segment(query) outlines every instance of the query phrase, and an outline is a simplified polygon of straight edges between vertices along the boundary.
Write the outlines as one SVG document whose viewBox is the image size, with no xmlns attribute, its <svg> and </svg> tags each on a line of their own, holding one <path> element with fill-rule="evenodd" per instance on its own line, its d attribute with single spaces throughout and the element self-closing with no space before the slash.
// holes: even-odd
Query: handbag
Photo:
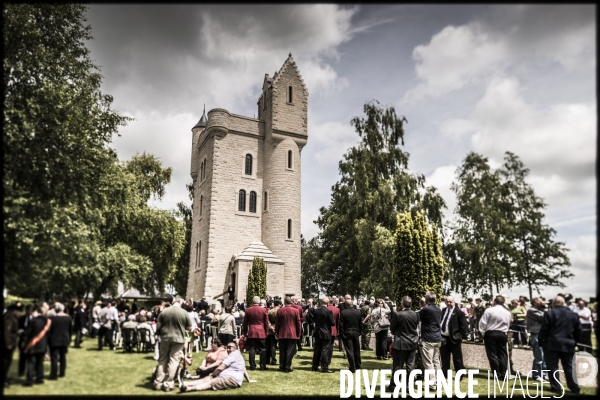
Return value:
<svg viewBox="0 0 600 400">
<path fill-rule="evenodd" d="M 390 323 L 387 317 L 387 315 L 383 314 L 381 310 L 380 311 L 380 316 L 378 320 L 379 327 L 382 328 L 388 328 L 390 325 Z"/>
</svg>

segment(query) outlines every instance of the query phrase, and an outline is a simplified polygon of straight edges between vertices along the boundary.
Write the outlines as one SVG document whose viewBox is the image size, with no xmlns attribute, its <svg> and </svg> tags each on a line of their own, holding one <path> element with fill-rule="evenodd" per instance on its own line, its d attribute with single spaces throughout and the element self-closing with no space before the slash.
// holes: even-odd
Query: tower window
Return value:
<svg viewBox="0 0 600 400">
<path fill-rule="evenodd" d="M 252 191 L 250 192 L 249 207 L 249 212 L 256 213 L 256 203 L 257 197 L 256 192 Z"/>
<path fill-rule="evenodd" d="M 292 150 L 288 150 L 287 164 L 287 168 L 290 169 L 292 169 Z"/>
<path fill-rule="evenodd" d="M 288 219 L 287 222 L 287 239 L 292 239 L 292 219 Z"/>
<path fill-rule="evenodd" d="M 197 242 L 196 245 L 195 264 L 195 268 L 199 270 L 200 264 L 201 246 L 201 242 Z"/>
<path fill-rule="evenodd" d="M 203 207 L 202 209 L 203 203 L 203 197 L 201 194 L 200 201 L 200 206 L 199 215 L 202 216 L 202 211 Z"/>
<path fill-rule="evenodd" d="M 290 103 L 294 102 L 292 101 L 293 99 L 293 90 L 292 86 L 289 86 L 288 89 L 288 102 Z"/>
<path fill-rule="evenodd" d="M 246 191 L 242 189 L 242 190 L 239 191 L 238 208 L 238 211 L 245 211 L 246 207 L 245 208 L 246 196 Z"/>
<path fill-rule="evenodd" d="M 201 162 L 201 166 L 200 170 L 201 168 L 200 175 L 200 181 L 203 181 L 204 177 L 204 162 Z"/>
<path fill-rule="evenodd" d="M 268 206 L 268 195 L 267 191 L 264 192 L 263 201 L 264 207 L 264 211 L 266 211 Z"/>
<path fill-rule="evenodd" d="M 248 175 L 252 175 L 252 160 L 253 162 L 252 155 L 250 154 L 246 154 L 245 159 L 245 174 Z"/>
</svg>

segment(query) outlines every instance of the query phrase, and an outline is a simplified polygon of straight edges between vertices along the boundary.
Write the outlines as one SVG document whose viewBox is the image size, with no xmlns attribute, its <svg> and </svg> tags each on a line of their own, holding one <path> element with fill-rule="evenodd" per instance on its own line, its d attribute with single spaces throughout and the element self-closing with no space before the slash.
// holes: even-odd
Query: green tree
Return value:
<svg viewBox="0 0 600 400">
<path fill-rule="evenodd" d="M 186 296 L 190 264 L 191 244 L 191 240 L 193 220 L 193 210 L 192 206 L 188 206 L 183 202 L 179 202 L 177 205 L 177 215 L 181 220 L 185 228 L 185 246 L 177 262 L 177 268 L 173 279 L 171 283 L 179 295 L 185 298 Z M 193 184 L 186 184 L 186 188 L 188 189 L 188 194 L 193 206 L 194 192 Z"/>
<path fill-rule="evenodd" d="M 445 248 L 450 264 L 448 275 L 451 290 L 461 293 L 477 291 L 487 288 L 492 296 L 495 288 L 498 294 L 502 287 L 514 284 L 514 278 L 510 274 L 510 243 L 508 237 L 509 226 L 506 217 L 509 211 L 509 206 L 503 193 L 500 173 L 491 169 L 486 158 L 471 151 L 457 170 L 457 180 L 450 185 L 457 197 L 457 205 L 455 211 L 455 219 L 451 225 L 452 231 L 452 239 Z"/>
<path fill-rule="evenodd" d="M 526 182 L 529 171 L 518 157 L 510 152 L 506 152 L 504 158 L 505 162 L 499 173 L 503 176 L 505 190 L 512 209 L 509 215 L 509 225 L 512 229 L 513 252 L 516 265 L 514 273 L 518 282 L 527 285 L 529 292 L 529 299 L 533 299 L 533 288 L 539 293 L 539 286 L 549 286 L 566 287 L 560 280 L 574 276 L 569 270 L 570 264 L 565 243 L 553 241 L 557 231 L 547 225 L 543 224 L 544 216 L 545 202 L 535 194 L 532 186 Z"/>
<path fill-rule="evenodd" d="M 318 241 L 318 237 L 314 237 L 307 242 L 303 236 L 301 236 L 301 279 L 302 297 L 307 298 L 314 297 L 318 297 L 321 289 L 321 279 L 318 267 L 320 246 Z"/>
<path fill-rule="evenodd" d="M 364 105 L 365 118 L 354 117 L 351 122 L 361 139 L 358 145 L 350 148 L 339 165 L 341 178 L 332 188 L 331 204 L 327 207 L 322 207 L 316 222 L 320 228 L 321 258 L 319 265 L 323 287 L 329 293 L 350 293 L 357 297 L 363 294 L 390 294 L 389 273 L 391 267 L 392 237 L 396 227 L 396 214 L 400 212 L 423 212 L 429 222 L 441 227 L 441 210 L 446 204 L 433 187 L 425 187 L 424 175 L 410 173 L 408 169 L 409 154 L 402 150 L 406 118 L 397 116 L 394 107 L 382 107 L 375 101 Z"/>
<path fill-rule="evenodd" d="M 267 272 L 265 263 L 263 258 L 255 256 L 254 258 L 252 267 L 248 277 L 248 282 L 246 292 L 246 298 L 248 304 L 253 304 L 253 297 L 257 296 L 261 298 L 261 299 L 265 299 L 267 294 L 267 287 L 266 282 Z"/>
<path fill-rule="evenodd" d="M 438 230 L 435 225 L 428 224 L 422 213 L 418 212 L 414 217 L 409 212 L 397 214 L 397 227 L 393 237 L 393 247 L 392 270 L 391 276 L 396 278 L 393 285 L 393 296 L 399 304 L 403 296 L 410 296 L 413 300 L 413 308 L 418 309 L 418 299 L 424 296 L 425 292 L 431 290 L 437 294 L 437 298 L 441 299 L 446 262 L 442 254 L 441 239 L 438 234 Z"/>
<path fill-rule="evenodd" d="M 130 120 L 111 109 L 112 97 L 99 92 L 102 78 L 90 57 L 84 42 L 92 39 L 90 27 L 84 24 L 87 6 L 80 4 L 5 4 L 3 8 L 4 137 L 4 245 L 5 285 L 11 292 L 44 299 L 49 296 L 70 297 L 92 292 L 97 295 L 108 292 L 115 294 L 118 281 L 142 290 L 160 288 L 173 276 L 175 262 L 183 249 L 185 233 L 181 223 L 169 212 L 148 207 L 147 202 L 152 195 L 160 199 L 172 173 L 153 156 L 144 154 L 121 164 L 109 145 L 118 128 Z"/>
<path fill-rule="evenodd" d="M 116 161 L 116 154 L 106 146 L 118 128 L 130 120 L 111 109 L 112 97 L 100 93 L 101 77 L 91 59 L 84 42 L 91 39 L 90 27 L 84 25 L 86 6 L 79 4 L 3 4 L 3 83 L 4 213 L 4 255 L 5 285 L 9 290 L 43 297 L 50 291 L 62 291 L 62 280 L 56 281 L 57 277 L 72 277 L 65 289 L 79 292 L 86 283 L 78 278 L 87 276 L 95 267 L 101 234 L 99 227 L 104 222 L 102 211 L 104 195 L 100 189 L 105 178 L 103 171 L 111 169 Z"/>
</svg>

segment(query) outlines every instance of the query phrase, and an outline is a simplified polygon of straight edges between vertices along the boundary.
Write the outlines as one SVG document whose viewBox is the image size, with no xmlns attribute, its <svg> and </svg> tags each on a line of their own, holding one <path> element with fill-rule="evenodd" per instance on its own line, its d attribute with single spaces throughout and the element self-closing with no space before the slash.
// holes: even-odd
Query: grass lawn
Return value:
<svg viewBox="0 0 600 400">
<path fill-rule="evenodd" d="M 250 378 L 257 380 L 256 384 L 244 382 L 243 387 L 230 391 L 214 391 L 181 393 L 177 390 L 169 393 L 152 390 L 151 375 L 156 364 L 151 353 L 142 353 L 124 354 L 121 350 L 111 351 L 106 347 L 101 352 L 96 349 L 97 345 L 96 339 L 88 339 L 83 342 L 81 349 L 70 348 L 67 357 L 68 364 L 66 376 L 56 381 L 45 380 L 45 384 L 23 387 L 24 378 L 17 377 L 18 356 L 16 352 L 8 375 L 13 381 L 12 385 L 4 391 L 5 395 L 134 395 L 201 396 L 239 395 L 262 396 L 266 395 L 301 396 L 319 395 L 340 397 L 340 369 L 346 369 L 347 365 L 340 352 L 335 349 L 331 367 L 337 373 L 325 374 L 311 371 L 312 350 L 306 347 L 293 362 L 293 372 L 289 374 L 278 372 L 277 366 L 268 366 L 269 371 L 249 371 Z M 363 369 L 391 369 L 392 360 L 378 362 L 373 351 L 361 352 Z M 474 391 L 482 397 L 487 397 L 487 371 L 483 370 L 475 377 L 479 381 Z M 200 364 L 206 352 L 194 353 L 194 368 Z M 582 387 L 582 394 L 595 395 L 595 388 Z M 49 375 L 50 363 L 44 361 L 45 379 Z M 530 394 L 535 397 L 536 389 L 535 384 L 529 384 Z M 461 381 L 461 390 L 467 392 L 467 379 Z M 515 397 L 522 395 L 520 391 L 515 391 Z M 364 385 L 361 390 L 361 395 L 365 397 Z M 374 397 L 380 397 L 379 388 Z M 544 390 L 544 396 L 551 395 Z M 243 353 L 246 360 L 249 354 Z M 506 397 L 505 393 L 497 396 Z"/>
</svg>

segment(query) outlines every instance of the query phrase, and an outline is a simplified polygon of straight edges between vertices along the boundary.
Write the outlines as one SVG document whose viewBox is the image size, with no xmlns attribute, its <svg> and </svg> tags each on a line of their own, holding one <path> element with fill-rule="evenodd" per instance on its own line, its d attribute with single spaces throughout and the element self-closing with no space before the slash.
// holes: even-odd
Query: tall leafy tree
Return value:
<svg viewBox="0 0 600 400">
<path fill-rule="evenodd" d="M 116 160 L 116 154 L 105 146 L 119 127 L 129 120 L 111 109 L 112 97 L 100 92 L 101 77 L 91 60 L 84 41 L 91 39 L 90 27 L 84 25 L 86 5 L 78 4 L 3 4 L 3 70 L 4 226 L 4 250 L 5 284 L 12 289 L 41 295 L 53 289 L 53 276 L 74 272 L 69 267 L 75 265 L 83 274 L 95 264 L 102 214 L 98 209 L 103 203 L 103 193 L 97 190 L 105 176 L 101 171 L 111 169 Z"/>
<path fill-rule="evenodd" d="M 403 296 L 410 296 L 413 300 L 413 308 L 418 309 L 417 300 L 424 296 L 425 292 L 431 290 L 437 294 L 437 298 L 441 299 L 446 262 L 442 254 L 442 245 L 438 230 L 435 226 L 428 224 L 422 213 L 418 212 L 414 218 L 409 212 L 397 214 L 398 221 L 396 230 L 393 236 L 393 245 L 392 270 L 390 276 L 393 280 L 393 295 L 398 304 Z"/>
<path fill-rule="evenodd" d="M 184 229 L 170 212 L 150 208 L 147 203 L 150 196 L 161 198 L 164 194 L 164 187 L 170 180 L 171 168 L 164 168 L 154 156 L 144 154 L 122 164 L 109 146 L 113 134 L 130 119 L 111 109 L 112 97 L 100 93 L 101 77 L 84 43 L 92 39 L 90 27 L 85 25 L 86 6 L 79 4 L 4 4 L 3 9 L 3 75 L 4 210 L 4 246 L 5 286 L 13 293 L 31 297 L 99 295 L 108 292 L 115 294 L 118 281 L 143 289 L 162 288 L 173 274 L 175 262 L 183 249 Z"/>
<path fill-rule="evenodd" d="M 358 145 L 350 148 L 339 165 L 341 178 L 332 188 L 331 204 L 327 207 L 322 207 L 316 222 L 320 228 L 321 258 L 319 267 L 324 288 L 329 293 L 350 293 L 356 296 L 366 293 L 389 293 L 390 288 L 385 279 L 390 268 L 392 235 L 396 228 L 396 213 L 401 212 L 423 212 L 427 220 L 441 227 L 441 210 L 446 204 L 433 187 L 425 187 L 424 175 L 411 173 L 408 169 L 409 154 L 403 150 L 405 117 L 398 117 L 393 107 L 381 107 L 376 100 L 363 106 L 366 117 L 352 119 L 351 123 L 360 137 Z"/>
<path fill-rule="evenodd" d="M 266 283 L 267 271 L 266 266 L 263 258 L 255 256 L 254 258 L 252 267 L 248 277 L 248 282 L 246 292 L 246 298 L 248 304 L 252 304 L 253 297 L 257 296 L 262 299 L 265 299 L 267 294 L 267 281 Z"/>
<path fill-rule="evenodd" d="M 320 245 L 317 237 L 312 238 L 307 242 L 303 236 L 301 236 L 301 283 L 302 297 L 307 298 L 314 297 L 318 298 L 321 291 L 321 276 L 318 268 Z"/>
<path fill-rule="evenodd" d="M 184 297 L 186 296 L 187 286 L 189 275 L 191 248 L 191 240 L 193 220 L 193 207 L 188 205 L 183 202 L 177 202 L 177 215 L 181 220 L 185 228 L 185 246 L 178 260 L 175 274 L 171 283 L 172 283 L 176 291 L 180 296 Z M 193 184 L 186 184 L 186 188 L 188 189 L 188 195 L 193 205 L 194 197 L 194 193 Z"/>
<path fill-rule="evenodd" d="M 539 293 L 539 286 L 550 286 L 565 287 L 561 280 L 573 276 L 569 269 L 571 264 L 567 254 L 568 250 L 563 242 L 555 242 L 556 230 L 543 223 L 546 204 L 540 197 L 536 196 L 532 186 L 526 182 L 529 171 L 517 155 L 507 151 L 504 158 L 505 162 L 499 173 L 503 175 L 505 191 L 513 210 L 509 215 L 509 225 L 512 229 L 513 253 L 516 266 L 514 273 L 518 282 L 527 286 L 529 293 L 529 299 L 533 298 L 533 288 Z"/>
<path fill-rule="evenodd" d="M 500 288 L 512 285 L 515 279 L 510 274 L 510 253 L 509 226 L 506 217 L 510 211 L 509 206 L 502 189 L 501 174 L 497 171 L 493 171 L 489 164 L 488 159 L 471 151 L 457 170 L 457 180 L 451 184 L 451 190 L 457 195 L 456 217 L 452 224 L 452 239 L 446 248 L 447 255 L 451 263 L 448 276 L 452 290 L 463 293 L 473 290 L 477 291 L 486 288 L 490 294 L 499 293 Z"/>
</svg>

